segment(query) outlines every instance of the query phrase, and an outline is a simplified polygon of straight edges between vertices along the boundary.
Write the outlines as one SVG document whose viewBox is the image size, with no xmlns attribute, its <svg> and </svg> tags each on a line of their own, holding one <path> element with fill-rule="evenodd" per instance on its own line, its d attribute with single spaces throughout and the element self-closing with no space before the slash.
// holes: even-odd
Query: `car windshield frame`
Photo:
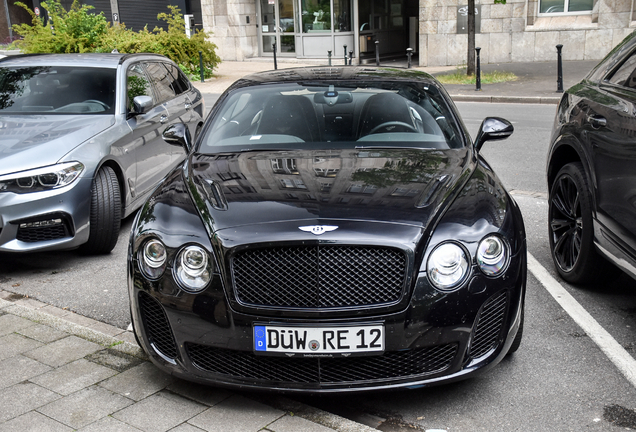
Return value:
<svg viewBox="0 0 636 432">
<path fill-rule="evenodd" d="M 58 66 L 36 65 L 22 66 L 0 65 L 0 115 L 76 115 L 115 114 L 117 68 L 111 68 L 78 66 Z"/>
<path fill-rule="evenodd" d="M 440 89 L 431 82 L 357 80 L 313 80 L 289 82 L 262 83 L 232 89 L 219 103 L 197 144 L 197 153 L 211 154 L 242 151 L 269 150 L 343 148 L 412 148 L 441 150 L 464 148 L 467 144 L 462 124 Z"/>
</svg>

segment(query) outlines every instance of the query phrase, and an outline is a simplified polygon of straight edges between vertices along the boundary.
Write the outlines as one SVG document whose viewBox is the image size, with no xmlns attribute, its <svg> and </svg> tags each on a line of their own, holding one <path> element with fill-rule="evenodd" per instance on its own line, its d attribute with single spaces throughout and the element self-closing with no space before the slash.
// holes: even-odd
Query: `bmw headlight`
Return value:
<svg viewBox="0 0 636 432">
<path fill-rule="evenodd" d="M 151 279 L 158 279 L 163 273 L 165 271 L 167 259 L 167 253 L 164 245 L 159 239 L 151 239 L 144 243 L 141 249 L 140 247 L 139 258 L 140 268 L 144 274 L 146 276 Z"/>
<path fill-rule="evenodd" d="M 28 193 L 49 190 L 67 186 L 77 179 L 84 170 L 84 165 L 79 162 L 66 162 L 58 164 L 4 175 L 0 175 L 0 192 Z"/>
<path fill-rule="evenodd" d="M 463 248 L 454 243 L 443 243 L 435 249 L 430 255 L 427 264 L 427 275 L 434 286 L 442 290 L 449 290 L 460 284 L 465 278 L 469 269 L 467 257 Z"/>
<path fill-rule="evenodd" d="M 174 267 L 174 274 L 177 281 L 186 291 L 196 292 L 201 291 L 206 287 L 210 280 L 212 272 L 210 259 L 206 250 L 199 246 L 195 245 L 190 245 L 181 249 L 176 256 Z"/>
<path fill-rule="evenodd" d="M 483 239 L 479 244 L 476 257 L 478 265 L 483 273 L 488 276 L 497 276 L 504 272 L 507 266 L 508 260 L 508 248 L 505 242 L 497 236 L 492 235 Z"/>
</svg>

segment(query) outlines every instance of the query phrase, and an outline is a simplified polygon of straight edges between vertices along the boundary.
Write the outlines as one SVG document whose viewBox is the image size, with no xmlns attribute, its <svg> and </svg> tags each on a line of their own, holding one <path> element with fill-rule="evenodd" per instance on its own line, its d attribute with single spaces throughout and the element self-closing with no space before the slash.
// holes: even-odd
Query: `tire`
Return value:
<svg viewBox="0 0 636 432">
<path fill-rule="evenodd" d="M 598 282 L 602 278 L 607 278 L 608 273 L 616 273 L 609 262 L 597 252 L 594 243 L 594 232 L 592 216 L 592 196 L 587 178 L 581 163 L 576 162 L 564 165 L 558 173 L 550 191 L 548 216 L 549 230 L 549 241 L 551 253 L 557 272 L 565 281 L 575 284 L 585 284 Z"/>
<path fill-rule="evenodd" d="M 523 335 L 524 321 L 524 315 L 525 303 L 522 307 L 520 320 L 520 324 L 516 335 L 508 351 L 507 355 L 510 355 L 514 353 L 518 350 L 522 340 Z"/>
<path fill-rule="evenodd" d="M 96 174 L 91 190 L 90 217 L 90 228 L 89 239 L 81 248 L 82 252 L 89 254 L 105 254 L 110 253 L 117 243 L 121 224 L 121 198 L 119 184 L 116 174 L 112 168 L 104 166 Z"/>
</svg>

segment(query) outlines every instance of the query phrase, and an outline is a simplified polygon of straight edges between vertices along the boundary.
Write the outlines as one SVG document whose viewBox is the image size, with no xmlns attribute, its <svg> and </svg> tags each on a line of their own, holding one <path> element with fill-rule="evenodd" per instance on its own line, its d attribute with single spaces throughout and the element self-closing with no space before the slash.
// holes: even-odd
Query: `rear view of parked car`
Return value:
<svg viewBox="0 0 636 432">
<path fill-rule="evenodd" d="M 149 54 L 70 54 L 12 56 L 0 60 L 0 252 L 19 252 L 80 248 L 89 253 L 109 253 L 116 244 L 122 219 L 138 208 L 164 176 L 184 159 L 185 152 L 178 147 L 167 145 L 160 135 L 173 123 L 185 123 L 193 135 L 203 123 L 204 105 L 201 95 L 172 61 L 162 56 Z"/>
<path fill-rule="evenodd" d="M 553 259 L 558 273 L 567 281 L 573 283 L 593 283 L 619 273 L 616 266 L 636 279 L 636 109 L 636 33 L 632 33 L 620 44 L 579 83 L 567 90 L 561 101 L 556 115 L 547 164 L 547 175 L 549 190 L 549 238 Z"/>
</svg>

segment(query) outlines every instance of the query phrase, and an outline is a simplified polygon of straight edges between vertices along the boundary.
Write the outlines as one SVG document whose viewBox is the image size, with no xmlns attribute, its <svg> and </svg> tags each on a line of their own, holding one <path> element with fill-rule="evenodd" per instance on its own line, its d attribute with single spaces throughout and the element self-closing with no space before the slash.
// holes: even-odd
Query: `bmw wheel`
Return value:
<svg viewBox="0 0 636 432">
<path fill-rule="evenodd" d="M 594 236 L 592 217 L 592 197 L 587 179 L 582 164 L 577 162 L 568 164 L 562 167 L 558 173 L 550 191 L 549 200 L 549 240 L 552 257 L 559 275 L 567 282 L 581 284 L 594 282 L 607 275 L 602 269 L 607 268 L 608 262 L 596 252 L 593 240 Z"/>
<path fill-rule="evenodd" d="M 90 216 L 90 232 L 88 241 L 82 247 L 83 252 L 91 254 L 105 254 L 111 252 L 117 242 L 121 224 L 121 199 L 118 179 L 113 169 L 107 166 L 103 166 L 96 174 L 91 191 Z"/>
</svg>

